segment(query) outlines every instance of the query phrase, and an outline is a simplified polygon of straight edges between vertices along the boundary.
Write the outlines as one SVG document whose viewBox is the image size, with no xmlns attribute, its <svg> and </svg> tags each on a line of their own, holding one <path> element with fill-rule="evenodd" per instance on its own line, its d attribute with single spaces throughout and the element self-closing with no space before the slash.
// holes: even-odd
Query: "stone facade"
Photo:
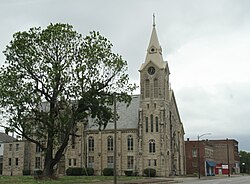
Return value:
<svg viewBox="0 0 250 184">
<path fill-rule="evenodd" d="M 24 162 L 23 163 L 25 153 L 24 150 L 25 147 L 23 142 L 14 142 L 10 143 L 7 143 L 6 142 L 4 151 L 3 168 L 3 175 L 22 175 L 22 173 Z"/>
<path fill-rule="evenodd" d="M 155 26 L 153 26 L 150 42 L 147 51 L 145 60 L 140 69 L 140 84 L 141 88 L 140 95 L 133 95 L 131 103 L 129 107 L 122 103 L 117 103 L 117 111 L 119 118 L 117 121 L 117 153 L 116 166 L 118 175 L 124 175 L 124 170 L 132 170 L 142 176 L 144 169 L 149 168 L 156 169 L 156 176 L 185 175 L 185 164 L 184 131 L 178 110 L 173 90 L 169 87 L 169 76 L 170 74 L 167 62 L 163 61 L 161 48 L 158 41 Z M 57 167 L 58 174 L 65 174 L 65 170 L 70 167 L 93 167 L 96 175 L 101 175 L 104 168 L 114 168 L 114 124 L 109 122 L 105 130 L 100 131 L 94 125 L 93 120 L 89 119 L 87 125 L 79 124 L 77 135 L 78 133 L 79 137 L 71 138 L 64 155 Z M 29 146 L 33 151 L 29 151 L 32 155 L 28 157 L 30 159 L 28 165 L 31 172 L 37 169 L 35 165 L 37 157 L 34 152 L 35 147 Z M 19 163 L 20 170 L 26 169 L 27 161 L 25 155 L 20 154 L 18 157 L 14 154 L 11 158 L 19 158 L 23 163 Z M 9 176 L 11 167 L 7 165 L 9 160 L 5 160 L 5 174 Z M 7 158 L 10 158 L 11 153 L 6 150 Z M 25 145 L 28 142 L 24 142 L 23 154 L 25 151 Z M 19 171 L 14 174 L 22 174 Z"/>
<path fill-rule="evenodd" d="M 101 132 L 87 132 L 87 140 L 89 140 L 87 144 L 88 145 L 87 150 L 87 167 L 94 167 L 95 173 L 101 175 L 104 168 L 114 168 L 114 147 L 113 143 L 114 139 L 114 131 L 103 131 Z M 138 148 L 137 135 L 137 129 L 128 129 L 126 130 L 118 130 L 117 135 L 117 161 L 116 159 L 117 167 L 117 175 L 124 175 L 124 170 L 130 169 L 136 171 L 137 167 L 136 162 L 137 164 L 138 150 L 135 148 Z M 94 140 L 94 149 L 91 148 L 90 144 L 90 140 Z M 128 139 L 131 140 L 130 148 L 128 150 Z"/>
<path fill-rule="evenodd" d="M 146 58 L 140 69 L 140 82 L 141 90 L 140 95 L 133 96 L 131 106 L 127 108 L 120 108 L 125 105 L 119 104 L 118 112 L 119 118 L 118 123 L 117 150 L 117 171 L 119 175 L 123 175 L 125 170 L 133 170 L 141 175 L 143 174 L 143 170 L 147 168 L 155 168 L 157 176 L 185 175 L 185 166 L 184 129 L 179 114 L 173 90 L 169 88 L 169 76 L 170 74 L 167 62 L 163 61 L 162 52 L 157 36 L 155 27 L 154 25 L 152 32 L 149 45 L 147 51 Z M 113 142 L 114 134 L 114 129 L 112 125 L 108 125 L 105 131 L 99 132 L 93 129 L 86 131 L 87 137 L 87 155 L 86 153 L 87 166 L 93 167 L 96 173 L 101 174 L 102 170 L 107 167 L 113 167 L 113 149 L 109 150 L 108 145 L 109 137 Z M 94 140 L 94 150 L 90 149 L 91 140 Z M 131 149 L 131 138 L 133 145 Z"/>
<path fill-rule="evenodd" d="M 42 153 L 40 149 L 33 143 L 26 141 L 17 141 L 9 143 L 5 143 L 4 151 L 3 168 L 3 175 L 22 175 L 24 171 L 28 171 L 30 173 L 34 173 L 34 171 L 42 169 L 43 161 Z"/>
<path fill-rule="evenodd" d="M 16 139 L 11 136 L 8 135 L 6 131 L 6 133 L 0 132 L 0 175 L 2 175 L 3 171 L 3 163 L 4 147 L 5 143 L 7 143 L 15 141 Z"/>
</svg>

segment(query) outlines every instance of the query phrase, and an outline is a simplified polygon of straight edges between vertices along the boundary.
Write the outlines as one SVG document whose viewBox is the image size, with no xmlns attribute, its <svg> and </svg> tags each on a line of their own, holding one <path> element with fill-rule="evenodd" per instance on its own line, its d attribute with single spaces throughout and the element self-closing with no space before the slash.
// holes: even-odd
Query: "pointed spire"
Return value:
<svg viewBox="0 0 250 184">
<path fill-rule="evenodd" d="M 146 58 L 144 63 L 142 65 L 140 69 L 141 71 L 146 65 L 147 67 L 147 64 L 151 62 L 151 63 L 155 64 L 158 68 L 164 68 L 166 67 L 166 63 L 163 61 L 162 54 L 162 49 L 159 43 L 156 31 L 155 16 L 155 14 L 153 14 L 153 27 L 149 43 L 147 50 Z"/>
</svg>

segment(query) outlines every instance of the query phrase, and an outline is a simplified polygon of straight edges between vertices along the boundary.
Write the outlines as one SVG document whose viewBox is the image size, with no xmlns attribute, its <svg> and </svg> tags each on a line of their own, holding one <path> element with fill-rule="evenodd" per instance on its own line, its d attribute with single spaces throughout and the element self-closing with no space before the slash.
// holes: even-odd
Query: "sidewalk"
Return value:
<svg viewBox="0 0 250 184">
<path fill-rule="evenodd" d="M 205 180 L 213 180 L 227 178 L 229 177 L 226 175 L 218 175 L 214 176 L 201 176 L 200 180 L 198 177 L 186 176 L 179 176 L 171 178 L 173 179 L 173 182 L 171 183 L 181 183 L 185 181 L 190 181 Z M 238 177 L 242 175 L 238 175 L 234 174 L 234 175 L 229 176 L 232 177 Z"/>
<path fill-rule="evenodd" d="M 122 181 L 117 180 L 117 184 L 153 184 L 166 184 L 181 183 L 185 181 L 189 181 L 204 180 L 214 180 L 222 178 L 224 178 L 229 177 L 224 175 L 222 176 L 207 176 L 209 177 L 202 176 L 199 180 L 198 177 L 189 177 L 185 176 L 167 177 L 168 178 L 161 177 L 145 178 L 132 180 Z M 109 181 L 101 182 L 90 183 L 93 184 L 112 184 L 115 182 L 112 180 Z M 230 177 L 236 177 L 240 175 L 238 175 L 233 175 Z"/>
<path fill-rule="evenodd" d="M 127 181 L 122 181 L 117 183 L 120 184 L 149 184 L 153 183 L 158 184 L 162 183 L 163 184 L 163 183 L 166 184 L 173 182 L 174 180 L 170 178 L 144 178 L 146 179 L 142 179 Z"/>
<path fill-rule="evenodd" d="M 174 181 L 174 179 L 170 178 L 159 178 L 155 177 L 157 178 L 146 178 L 133 180 L 123 181 L 117 181 L 117 184 L 152 184 L 150 183 L 157 184 L 164 184 L 173 183 Z M 113 181 L 105 181 L 107 182 L 102 182 L 90 183 L 93 184 L 112 184 L 115 182 Z"/>
</svg>

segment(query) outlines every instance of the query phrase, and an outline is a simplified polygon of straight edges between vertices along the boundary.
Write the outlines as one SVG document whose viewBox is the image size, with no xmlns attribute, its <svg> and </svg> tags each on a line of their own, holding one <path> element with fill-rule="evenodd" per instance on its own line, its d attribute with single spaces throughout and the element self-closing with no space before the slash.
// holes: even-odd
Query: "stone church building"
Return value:
<svg viewBox="0 0 250 184">
<path fill-rule="evenodd" d="M 140 74 L 140 95 L 133 95 L 131 103 L 129 107 L 121 103 L 117 103 L 117 111 L 119 118 L 117 121 L 117 157 L 116 162 L 118 175 L 124 175 L 124 170 L 132 170 L 142 176 L 144 169 L 149 168 L 156 169 L 156 175 L 164 177 L 175 175 L 185 175 L 185 155 L 184 130 L 178 110 L 173 90 L 170 88 L 169 77 L 170 73 L 168 63 L 163 60 L 162 49 L 159 43 L 155 26 L 154 24 L 145 59 L 139 70 Z M 99 131 L 97 127 L 93 126 L 93 123 L 90 119 L 87 125 L 79 125 L 78 132 L 80 136 L 75 138 L 75 141 L 69 143 L 64 155 L 57 167 L 58 174 L 65 174 L 65 170 L 70 167 L 93 167 L 96 175 L 101 175 L 104 168 L 113 168 L 114 164 L 114 123 L 109 123 L 105 130 Z M 23 170 L 35 170 L 42 169 L 43 156 L 33 143 L 29 143 L 24 141 L 9 144 L 19 144 L 17 149 L 17 145 L 11 145 L 11 147 L 16 149 L 6 149 L 4 153 L 5 154 L 3 168 L 3 174 L 8 175 L 21 175 Z"/>
<path fill-rule="evenodd" d="M 117 110 L 119 118 L 117 124 L 117 171 L 119 175 L 123 175 L 125 170 L 133 170 L 137 172 L 141 175 L 145 168 L 155 168 L 157 176 L 185 175 L 185 166 L 184 129 L 180 118 L 173 90 L 169 87 L 169 77 L 170 73 L 167 62 L 163 60 L 162 53 L 162 49 L 159 43 L 155 26 L 154 24 L 147 52 L 145 61 L 141 66 L 139 70 L 140 74 L 140 95 L 136 95 L 132 96 L 132 101 L 128 109 L 125 104 L 117 104 Z M 90 121 L 88 126 L 85 131 L 86 141 L 86 154 L 87 166 L 95 169 L 96 173 L 100 174 L 103 169 L 107 167 L 113 167 L 114 161 L 114 124 L 109 123 L 105 130 L 99 132 L 96 127 L 92 127 Z"/>
</svg>

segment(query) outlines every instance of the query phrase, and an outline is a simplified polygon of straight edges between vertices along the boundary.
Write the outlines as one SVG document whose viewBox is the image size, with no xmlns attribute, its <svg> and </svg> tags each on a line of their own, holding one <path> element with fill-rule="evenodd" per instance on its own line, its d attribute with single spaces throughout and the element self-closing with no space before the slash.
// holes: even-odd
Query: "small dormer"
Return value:
<svg viewBox="0 0 250 184">
<path fill-rule="evenodd" d="M 150 50 L 149 48 L 149 53 L 152 54 L 157 53 L 157 48 L 155 46 L 151 46 Z"/>
</svg>

